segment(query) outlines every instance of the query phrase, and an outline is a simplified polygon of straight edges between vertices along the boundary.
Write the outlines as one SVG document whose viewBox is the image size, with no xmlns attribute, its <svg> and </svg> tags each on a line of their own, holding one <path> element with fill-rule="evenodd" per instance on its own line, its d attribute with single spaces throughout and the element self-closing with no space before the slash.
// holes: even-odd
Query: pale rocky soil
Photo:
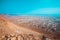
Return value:
<svg viewBox="0 0 60 40">
<path fill-rule="evenodd" d="M 47 22 L 50 22 L 50 25 L 52 25 L 52 27 L 46 27 L 47 26 L 46 23 L 47 21 L 43 19 L 39 19 L 39 18 L 32 18 L 32 17 L 29 17 L 27 18 L 27 17 L 9 17 L 9 16 L 8 17 L 6 16 L 4 17 L 3 16 L 0 16 L 0 38 L 2 38 L 1 40 L 5 40 L 6 39 L 5 36 L 9 36 L 7 37 L 8 39 L 15 40 L 16 39 L 16 40 L 42 40 L 43 36 L 47 37 L 47 40 L 48 40 L 49 37 L 49 40 L 50 40 L 51 37 L 51 40 L 55 40 L 54 38 L 55 36 L 57 37 L 55 34 L 57 33 L 55 31 L 56 31 L 56 26 L 58 25 L 53 22 L 53 20 Z M 59 39 L 56 39 L 56 40 L 59 40 Z M 44 25 L 43 23 L 45 23 Z M 51 29 L 53 29 L 53 31 Z M 19 39 L 21 37 L 21 39 Z M 49 26 L 49 23 L 48 26 Z M 47 20 L 49 20 L 47 19 Z M 42 22 L 44 22 L 42 23 Z M 36 26 L 38 26 L 36 27 Z M 50 28 L 48 29 L 48 28 Z M 4 36 L 4 35 L 6 35 Z M 43 24 L 43 25 L 42 24 Z M 46 25 L 46 26 L 45 26 Z M 13 37 L 12 36 L 13 36 Z M 12 38 L 11 38 L 12 37 Z M 5 38 L 5 39 L 4 38 Z"/>
</svg>

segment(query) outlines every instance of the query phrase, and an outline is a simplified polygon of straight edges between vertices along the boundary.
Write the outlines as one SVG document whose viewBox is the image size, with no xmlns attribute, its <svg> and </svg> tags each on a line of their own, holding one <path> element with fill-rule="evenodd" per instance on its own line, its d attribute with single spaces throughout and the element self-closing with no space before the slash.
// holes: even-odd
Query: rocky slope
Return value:
<svg viewBox="0 0 60 40">
<path fill-rule="evenodd" d="M 49 17 L 30 17 L 24 16 L 26 17 L 22 16 L 0 16 L 0 35 L 1 33 L 0 37 L 4 34 L 8 35 L 7 34 L 7 33 L 12 35 L 13 34 L 17 34 L 21 32 L 24 33 L 28 34 L 26 33 L 30 34 L 30 33 L 35 35 L 36 37 L 36 34 L 41 35 L 39 34 L 43 35 L 42 34 L 46 37 L 55 39 L 53 38 L 56 37 L 54 38 L 58 37 L 58 35 L 56 36 L 57 33 L 56 33 L 58 26 L 58 24 L 54 21 L 56 20 Z"/>
</svg>

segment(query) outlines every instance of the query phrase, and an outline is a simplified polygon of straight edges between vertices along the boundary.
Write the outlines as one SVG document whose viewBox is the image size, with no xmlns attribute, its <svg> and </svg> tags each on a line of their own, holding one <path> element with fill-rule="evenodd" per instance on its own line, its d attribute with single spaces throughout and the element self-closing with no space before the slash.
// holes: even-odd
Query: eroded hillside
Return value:
<svg viewBox="0 0 60 40">
<path fill-rule="evenodd" d="M 44 40 L 42 39 L 51 40 L 56 40 L 54 39 L 58 40 L 60 39 L 56 39 L 57 35 L 56 37 L 57 24 L 57 22 L 56 24 L 53 20 L 49 20 L 49 17 L 48 19 L 39 17 L 38 18 L 36 17 L 18 17 L 12 16 L 14 17 L 10 16 L 6 17 L 8 16 L 0 16 L 0 38 L 3 38 L 1 40 L 9 39 L 10 40 L 10 39 L 13 40 Z M 21 37 L 21 38 L 20 39 L 20 37 Z"/>
</svg>

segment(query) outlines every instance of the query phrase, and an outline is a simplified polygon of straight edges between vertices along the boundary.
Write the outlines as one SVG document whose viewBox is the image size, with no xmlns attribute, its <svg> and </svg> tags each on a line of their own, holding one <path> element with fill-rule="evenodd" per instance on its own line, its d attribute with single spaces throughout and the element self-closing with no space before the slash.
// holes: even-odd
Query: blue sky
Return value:
<svg viewBox="0 0 60 40">
<path fill-rule="evenodd" d="M 12 14 L 21 15 L 32 14 L 30 15 L 34 14 L 32 15 L 39 14 L 60 14 L 60 0 L 0 0 L 0 13 L 3 14 Z"/>
</svg>

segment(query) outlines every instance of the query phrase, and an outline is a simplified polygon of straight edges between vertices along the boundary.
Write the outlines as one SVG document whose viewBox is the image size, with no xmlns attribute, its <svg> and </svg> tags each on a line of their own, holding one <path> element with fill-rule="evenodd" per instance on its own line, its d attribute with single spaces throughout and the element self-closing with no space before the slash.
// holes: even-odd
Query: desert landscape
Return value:
<svg viewBox="0 0 60 40">
<path fill-rule="evenodd" d="M 30 16 L 12 16 L 0 15 L 0 40 L 60 40 L 60 20 L 58 17 L 56 20 L 56 17 L 51 17 L 41 16 L 37 17 L 33 16 L 34 17 Z"/>
</svg>

